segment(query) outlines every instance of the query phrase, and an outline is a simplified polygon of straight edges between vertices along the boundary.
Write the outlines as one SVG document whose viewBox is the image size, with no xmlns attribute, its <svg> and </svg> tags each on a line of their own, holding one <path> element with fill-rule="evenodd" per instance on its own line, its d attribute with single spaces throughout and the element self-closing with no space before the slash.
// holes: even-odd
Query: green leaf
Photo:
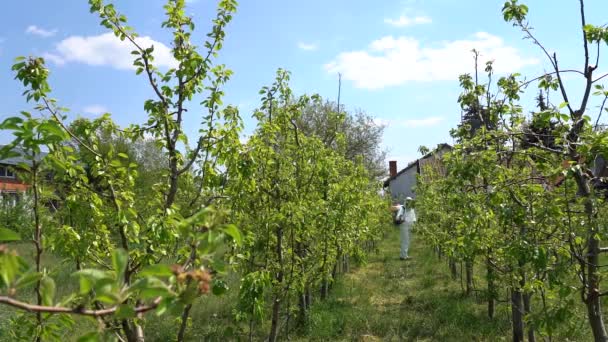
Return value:
<svg viewBox="0 0 608 342">
<path fill-rule="evenodd" d="M 55 297 L 56 287 L 54 280 L 48 276 L 44 276 L 40 282 L 40 294 L 42 298 L 42 304 L 48 306 L 52 306 L 54 297 Z"/>
<path fill-rule="evenodd" d="M 213 279 L 212 289 L 212 293 L 217 296 L 225 294 L 229 289 L 229 288 L 225 281 Z"/>
<path fill-rule="evenodd" d="M 35 283 L 42 278 L 43 275 L 41 273 L 33 271 L 31 271 L 24 274 L 16 281 L 15 286 L 17 289 L 26 287 Z"/>
<path fill-rule="evenodd" d="M 154 264 L 156 265 L 151 265 L 144 268 L 139 274 L 143 277 L 153 276 L 160 277 L 169 277 L 173 275 L 173 273 L 168 265 L 162 264 Z"/>
<path fill-rule="evenodd" d="M 116 270 L 117 279 L 123 279 L 123 276 L 127 267 L 128 261 L 128 254 L 124 249 L 120 248 L 115 250 L 112 254 L 112 264 L 114 268 L 115 272 Z"/>
<path fill-rule="evenodd" d="M 100 334 L 97 332 L 90 332 L 78 338 L 77 342 L 102 342 Z"/>
<path fill-rule="evenodd" d="M 11 230 L 4 228 L 0 228 L 0 241 L 20 241 L 21 239 L 20 235 L 17 233 Z"/>
<path fill-rule="evenodd" d="M 85 269 L 74 273 L 74 277 L 75 276 L 79 277 L 80 291 L 81 294 L 85 294 L 90 292 L 95 286 L 98 282 L 104 279 L 115 279 L 107 273 L 99 270 L 93 269 Z"/>
<path fill-rule="evenodd" d="M 7 253 L 3 252 L 5 253 L 0 253 L 0 277 L 4 284 L 0 283 L 0 285 L 7 285 L 12 283 L 15 278 L 20 272 L 23 261 L 20 257 L 12 253 Z"/>
<path fill-rule="evenodd" d="M 242 235 L 239 229 L 234 225 L 228 225 L 224 228 L 224 232 L 233 238 L 237 245 L 241 245 L 242 243 Z"/>
<path fill-rule="evenodd" d="M 140 295 L 143 299 L 150 299 L 155 298 L 159 296 L 167 296 L 171 294 L 169 289 L 160 279 L 152 277 L 144 278 L 137 281 L 129 288 L 129 292 L 134 292 L 139 291 Z"/>
<path fill-rule="evenodd" d="M 39 129 L 41 132 L 45 132 L 50 135 L 63 139 L 67 136 L 65 131 L 57 124 L 55 122 L 47 121 L 40 124 Z"/>
<path fill-rule="evenodd" d="M 127 304 L 121 304 L 118 308 L 116 314 L 116 318 L 119 319 L 131 318 L 136 316 L 136 313 L 133 307 Z"/>
</svg>

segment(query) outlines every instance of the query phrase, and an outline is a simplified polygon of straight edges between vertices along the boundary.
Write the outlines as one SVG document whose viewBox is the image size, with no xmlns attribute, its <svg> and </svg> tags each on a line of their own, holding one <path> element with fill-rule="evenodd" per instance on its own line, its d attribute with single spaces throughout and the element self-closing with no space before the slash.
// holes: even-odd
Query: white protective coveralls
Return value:
<svg viewBox="0 0 608 342">
<path fill-rule="evenodd" d="M 403 222 L 399 224 L 401 244 L 400 253 L 400 258 L 405 259 L 409 257 L 408 253 L 409 249 L 410 241 L 410 230 L 411 226 L 416 220 L 415 212 L 413 208 L 409 208 L 403 205 L 400 205 L 397 214 L 398 218 L 401 215 Z"/>
</svg>

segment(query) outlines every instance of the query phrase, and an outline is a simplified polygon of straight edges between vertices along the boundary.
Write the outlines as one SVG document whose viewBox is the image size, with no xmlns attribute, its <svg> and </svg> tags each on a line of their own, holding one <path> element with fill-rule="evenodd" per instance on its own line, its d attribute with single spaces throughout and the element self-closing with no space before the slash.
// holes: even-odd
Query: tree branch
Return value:
<svg viewBox="0 0 608 342">
<path fill-rule="evenodd" d="M 574 119 L 575 115 L 575 111 L 573 110 L 569 101 L 567 93 L 565 89 L 561 75 L 559 71 L 558 63 L 556 55 L 554 52 L 553 57 L 553 63 L 558 81 L 560 90 L 563 98 L 566 103 L 570 113 L 571 117 Z"/>
<path fill-rule="evenodd" d="M 584 8 L 584 0 L 579 0 L 580 6 L 581 23 L 581 27 L 583 35 L 583 41 L 585 56 L 585 65 L 584 70 L 587 71 L 589 67 L 589 53 L 587 37 L 584 27 L 585 29 L 586 22 Z"/>
<path fill-rule="evenodd" d="M 595 127 L 596 131 L 599 126 L 599 122 L 602 115 L 603 111 L 605 107 L 605 105 L 608 99 L 608 94 L 604 99 L 600 108 L 600 110 L 597 118 L 596 120 Z"/>
<path fill-rule="evenodd" d="M 47 306 L 31 304 L 17 300 L 7 296 L 0 296 L 0 304 L 4 304 L 16 308 L 30 312 L 57 314 L 71 314 L 96 317 L 100 317 L 114 314 L 118 310 L 118 306 L 111 307 L 109 308 L 96 310 L 86 309 L 79 307 L 73 308 L 53 306 Z M 144 313 L 154 309 L 158 306 L 162 299 L 161 297 L 157 297 L 150 305 L 139 306 L 134 308 L 135 313 Z"/>
</svg>

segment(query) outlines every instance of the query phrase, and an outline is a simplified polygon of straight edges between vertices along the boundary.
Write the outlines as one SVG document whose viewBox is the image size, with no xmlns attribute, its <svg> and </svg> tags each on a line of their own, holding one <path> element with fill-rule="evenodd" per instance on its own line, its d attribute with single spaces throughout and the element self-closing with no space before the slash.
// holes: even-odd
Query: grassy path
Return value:
<svg viewBox="0 0 608 342">
<path fill-rule="evenodd" d="M 323 302 L 317 301 L 311 309 L 309 323 L 304 330 L 290 334 L 291 341 L 510 341 L 510 307 L 504 303 L 498 304 L 495 318 L 491 321 L 486 315 L 486 305 L 481 296 L 464 297 L 460 281 L 451 279 L 447 265 L 436 256 L 414 233 L 410 254 L 414 259 L 407 261 L 399 260 L 399 234 L 395 227 L 390 226 L 386 238 L 379 244 L 379 253 L 370 255 L 367 264 L 351 269 L 351 273 L 341 276 L 333 288 L 329 298 Z M 226 331 L 235 328 L 233 309 L 238 297 L 239 274 L 233 274 L 227 280 L 233 289 L 224 296 L 208 296 L 201 299 L 202 303 L 195 306 L 192 312 L 192 323 L 187 335 L 187 341 L 231 341 L 239 339 L 226 336 Z M 148 341 L 170 341 L 174 339 L 178 321 L 168 316 L 158 317 L 152 314 L 147 316 L 145 329 Z M 591 341 L 585 319 L 579 319 L 563 329 L 552 341 Z M 79 318 L 74 327 L 64 332 L 66 341 L 73 341 L 92 327 L 92 322 Z M 8 335 L 9 319 L 14 311 L 0 306 L 0 341 L 11 341 Z M 73 284 L 68 276 L 72 271 L 68 264 L 62 264 L 57 275 L 58 284 Z M 266 337 L 269 322 L 254 327 L 254 341 L 261 341 Z M 483 270 L 477 267 L 475 280 L 479 287 L 483 287 Z M 50 264 L 60 263 L 60 259 L 50 258 L 46 260 Z M 59 288 L 60 292 L 74 290 L 64 285 Z M 584 317 L 584 312 L 578 312 L 574 317 Z M 579 304 L 577 310 L 584 310 Z"/>
<path fill-rule="evenodd" d="M 451 279 L 445 264 L 441 261 L 413 235 L 411 255 L 414 259 L 407 261 L 399 261 L 399 235 L 397 230 L 391 227 L 391 231 L 379 247 L 381 253 L 370 256 L 368 263 L 340 279 L 335 286 L 330 300 L 312 307 L 310 325 L 306 334 L 306 340 L 327 341 L 331 340 L 352 341 L 497 341 L 510 339 L 510 332 L 508 306 L 501 305 L 494 320 L 488 319 L 485 313 L 486 307 L 482 299 L 463 297 L 460 282 Z"/>
</svg>

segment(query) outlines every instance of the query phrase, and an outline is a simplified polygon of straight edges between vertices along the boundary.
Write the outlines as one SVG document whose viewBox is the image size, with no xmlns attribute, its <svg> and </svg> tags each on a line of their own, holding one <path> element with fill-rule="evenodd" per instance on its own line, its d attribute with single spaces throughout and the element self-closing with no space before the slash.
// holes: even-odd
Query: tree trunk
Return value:
<svg viewBox="0 0 608 342">
<path fill-rule="evenodd" d="M 310 286 L 307 286 L 305 296 L 306 304 L 307 308 L 310 308 L 312 304 L 312 296 L 310 288 Z"/>
<path fill-rule="evenodd" d="M 177 341 L 180 342 L 184 341 L 185 333 L 187 327 L 187 323 L 190 311 L 192 307 L 192 304 L 187 304 L 182 313 L 181 320 L 180 328 L 178 332 Z"/>
<path fill-rule="evenodd" d="M 469 296 L 472 294 L 473 290 L 473 264 L 472 260 L 468 260 L 465 262 L 466 274 L 466 295 Z"/>
<path fill-rule="evenodd" d="M 298 326 L 302 327 L 306 324 L 308 307 L 307 305 L 306 294 L 303 292 L 298 295 L 299 300 L 298 303 L 299 309 Z"/>
<path fill-rule="evenodd" d="M 453 280 L 457 279 L 458 276 L 457 267 L 455 260 L 452 258 L 450 258 L 449 265 L 450 270 L 451 274 Z"/>
<path fill-rule="evenodd" d="M 348 273 L 350 269 L 349 258 L 348 254 L 345 254 L 343 257 L 343 273 Z"/>
<path fill-rule="evenodd" d="M 128 320 L 125 319 L 121 321 L 122 329 L 126 338 L 127 342 L 138 342 L 138 338 L 137 334 L 135 330 L 130 324 Z"/>
<path fill-rule="evenodd" d="M 323 281 L 322 281 L 320 294 L 321 300 L 325 300 L 327 298 L 329 291 L 329 281 L 327 275 Z"/>
<path fill-rule="evenodd" d="M 608 341 L 608 336 L 603 319 L 601 307 L 601 299 L 599 295 L 600 289 L 599 266 L 599 240 L 593 237 L 590 237 L 588 243 L 587 269 L 588 279 L 588 283 L 587 304 L 586 302 L 589 322 L 591 326 L 595 341 L 600 342 Z"/>
<path fill-rule="evenodd" d="M 38 178 L 38 169 L 37 162 L 34 161 L 31 173 L 32 177 L 32 187 L 34 199 L 34 208 L 33 206 L 35 226 L 34 239 L 34 243 L 36 251 L 35 258 L 36 268 L 36 272 L 41 273 L 41 259 L 43 251 L 42 228 L 40 217 L 39 208 L 40 203 L 39 199 Z M 42 305 L 41 280 L 38 280 L 35 288 L 38 305 Z M 41 311 L 36 313 L 38 327 L 42 329 L 43 319 Z M 37 332 L 36 338 L 36 342 L 41 342 L 41 336 Z"/>
<path fill-rule="evenodd" d="M 511 294 L 512 323 L 513 342 L 523 342 L 524 340 L 523 310 L 523 303 L 521 290 L 513 288 Z"/>
<path fill-rule="evenodd" d="M 523 295 L 523 303 L 525 314 L 527 315 L 531 313 L 531 296 L 533 296 L 529 293 L 527 293 Z M 533 325 L 529 324 L 527 325 L 528 341 L 529 342 L 534 342 L 536 341 L 535 336 L 535 331 Z"/>
<path fill-rule="evenodd" d="M 337 278 L 337 276 L 339 272 L 339 261 L 336 261 L 333 268 L 330 281 L 328 284 L 328 292 L 331 291 L 333 284 Z M 339 260 L 338 258 L 337 260 Z"/>
<path fill-rule="evenodd" d="M 280 298 L 278 298 L 278 294 L 274 296 L 273 301 L 272 312 L 271 327 L 268 341 L 271 342 L 276 342 L 278 338 L 278 327 L 279 323 L 280 305 Z"/>
<path fill-rule="evenodd" d="M 493 267 L 491 261 L 490 256 L 488 256 L 486 265 L 487 269 L 487 290 L 488 300 L 487 298 L 488 304 L 488 316 L 490 319 L 494 318 L 495 312 L 495 306 L 496 292 L 495 277 Z"/>
<path fill-rule="evenodd" d="M 284 273 L 283 270 L 283 252 L 282 254 L 283 231 L 282 227 L 278 227 L 276 231 L 276 236 L 277 240 L 276 251 L 277 258 L 279 262 L 279 270 L 278 270 L 275 278 L 276 282 L 275 288 L 275 292 L 273 296 L 273 302 L 272 311 L 271 326 L 268 340 L 271 342 L 276 342 L 278 337 L 281 302 L 280 294 L 282 290 Z"/>
</svg>

